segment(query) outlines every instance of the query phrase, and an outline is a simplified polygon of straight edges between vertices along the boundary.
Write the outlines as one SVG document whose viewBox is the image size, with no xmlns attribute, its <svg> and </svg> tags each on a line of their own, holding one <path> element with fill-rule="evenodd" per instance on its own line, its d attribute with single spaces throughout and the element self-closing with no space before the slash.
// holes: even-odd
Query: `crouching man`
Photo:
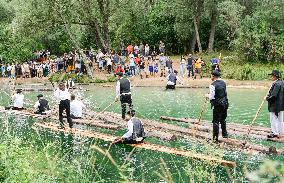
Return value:
<svg viewBox="0 0 284 183">
<path fill-rule="evenodd" d="M 133 144 L 142 143 L 145 138 L 145 133 L 144 129 L 143 124 L 140 119 L 139 119 L 135 117 L 134 118 L 135 112 L 133 109 L 132 111 L 128 111 L 126 116 L 125 121 L 128 121 L 128 132 L 123 135 L 123 136 L 118 138 L 111 143 L 113 144 L 120 143 L 129 144 Z"/>
<path fill-rule="evenodd" d="M 36 111 L 33 113 L 38 114 L 44 115 L 51 112 L 49 107 L 48 102 L 46 99 L 44 99 L 42 94 L 40 94 L 37 96 L 38 100 L 35 104 L 34 107 Z"/>
</svg>

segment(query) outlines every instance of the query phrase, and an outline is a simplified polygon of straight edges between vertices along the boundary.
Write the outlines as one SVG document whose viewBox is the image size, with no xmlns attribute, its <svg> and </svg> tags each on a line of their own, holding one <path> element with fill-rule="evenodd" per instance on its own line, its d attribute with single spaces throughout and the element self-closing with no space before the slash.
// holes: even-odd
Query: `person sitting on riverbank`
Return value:
<svg viewBox="0 0 284 183">
<path fill-rule="evenodd" d="M 284 90 L 284 84 L 282 80 L 281 81 L 280 72 L 277 70 L 273 70 L 271 74 L 270 74 L 272 79 L 274 82 L 271 87 L 268 96 L 267 95 L 266 99 L 268 102 L 268 110 L 270 114 L 271 129 L 272 133 L 266 137 L 271 138 L 278 138 L 279 136 L 284 134 L 283 112 L 284 110 L 284 94 L 283 96 Z"/>
<path fill-rule="evenodd" d="M 175 89 L 176 83 L 176 81 L 179 81 L 179 83 L 183 84 L 183 83 L 177 75 L 178 71 L 174 70 L 174 72 L 170 73 L 167 77 L 168 82 L 167 83 L 166 89 Z"/>
<path fill-rule="evenodd" d="M 75 100 L 75 95 L 73 94 L 71 95 L 70 110 L 70 115 L 72 119 L 80 119 L 82 118 L 83 110 L 84 109 L 87 107 L 81 102 L 83 101 L 80 101 L 76 99 Z"/>
<path fill-rule="evenodd" d="M 144 129 L 143 124 L 141 120 L 135 117 L 135 112 L 133 109 L 132 111 L 128 111 L 126 117 L 125 116 L 125 121 L 128 121 L 127 126 L 128 126 L 128 130 L 123 136 L 118 138 L 112 142 L 112 144 L 121 143 L 128 144 L 132 144 L 143 143 L 143 142 L 146 137 L 146 135 Z"/>
<path fill-rule="evenodd" d="M 42 94 L 40 94 L 37 96 L 38 100 L 35 104 L 34 107 L 36 111 L 36 112 L 33 113 L 37 114 L 46 115 L 50 110 L 48 103 L 49 102 L 45 99 L 44 99 Z"/>
</svg>

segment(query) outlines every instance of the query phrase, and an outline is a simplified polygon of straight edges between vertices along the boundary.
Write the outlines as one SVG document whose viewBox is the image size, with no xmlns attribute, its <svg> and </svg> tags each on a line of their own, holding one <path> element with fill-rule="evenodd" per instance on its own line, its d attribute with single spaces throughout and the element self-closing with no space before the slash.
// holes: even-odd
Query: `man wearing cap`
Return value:
<svg viewBox="0 0 284 183">
<path fill-rule="evenodd" d="M 217 70 L 213 70 L 212 73 L 211 79 L 213 82 L 210 86 L 210 93 L 205 96 L 209 99 L 211 104 L 211 108 L 213 108 L 213 121 L 212 119 L 213 127 L 213 140 L 214 142 L 218 142 L 219 130 L 219 124 L 221 124 L 222 133 L 222 137 L 224 138 L 228 138 L 228 132 L 227 134 L 226 124 L 227 110 L 229 105 L 227 95 L 226 87 L 226 83 L 222 80 L 220 78 L 220 74 Z"/>
<path fill-rule="evenodd" d="M 55 90 L 54 95 L 58 101 L 59 105 L 59 114 L 60 128 L 63 129 L 64 129 L 63 116 L 63 111 L 65 110 L 67 118 L 67 122 L 68 122 L 70 128 L 74 127 L 73 126 L 72 120 L 70 114 L 70 94 L 66 88 L 64 83 L 60 83 L 58 88 L 59 89 Z"/>
<path fill-rule="evenodd" d="M 35 104 L 34 107 L 36 111 L 35 114 L 39 114 L 43 115 L 47 114 L 45 113 L 50 110 L 48 103 L 49 102 L 45 99 L 44 99 L 42 94 L 40 94 L 37 96 L 38 100 Z"/>
<path fill-rule="evenodd" d="M 17 89 L 16 94 L 13 95 L 12 98 L 13 105 L 12 110 L 21 110 L 25 108 L 23 108 L 24 102 L 24 95 L 22 93 L 22 89 Z"/>
<path fill-rule="evenodd" d="M 123 77 L 123 73 L 119 72 L 117 76 L 118 79 L 116 87 L 116 96 L 115 101 L 118 101 L 118 98 L 120 98 L 122 110 L 122 118 L 125 119 L 126 108 L 126 104 L 130 105 L 129 106 L 130 111 L 132 111 L 133 106 L 132 106 L 131 89 L 131 84 L 129 79 Z"/>
<path fill-rule="evenodd" d="M 272 134 L 268 135 L 268 138 L 276 138 L 284 134 L 283 114 L 284 108 L 284 84 L 280 77 L 280 72 L 277 70 L 273 70 L 271 74 L 269 74 L 274 82 L 271 87 L 267 96 L 266 99 L 268 102 L 268 110 L 270 114 L 270 118 Z"/>
</svg>

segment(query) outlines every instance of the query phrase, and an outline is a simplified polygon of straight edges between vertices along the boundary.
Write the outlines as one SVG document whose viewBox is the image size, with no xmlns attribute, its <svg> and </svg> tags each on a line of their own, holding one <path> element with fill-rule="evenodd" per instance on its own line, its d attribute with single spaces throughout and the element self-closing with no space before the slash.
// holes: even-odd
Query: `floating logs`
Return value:
<svg viewBox="0 0 284 183">
<path fill-rule="evenodd" d="M 122 128 L 127 125 L 126 124 L 126 123 L 109 124 L 109 122 L 107 121 L 96 119 L 89 119 L 92 117 L 88 116 L 88 119 L 73 119 L 72 122 L 76 124 L 87 125 L 102 128 L 114 130 L 117 129 Z M 53 115 L 43 115 L 35 114 L 30 111 L 26 110 L 16 111 L 18 110 L 8 110 L 0 109 L 0 112 L 8 112 L 9 114 L 13 114 L 18 116 L 31 117 L 36 118 L 34 119 L 39 119 L 43 120 L 44 119 L 55 120 L 55 122 L 59 118 Z M 157 130 L 153 129 L 149 129 L 146 135 L 152 137 L 159 138 L 159 139 L 168 141 L 175 140 L 176 138 L 176 136 L 170 133 Z M 116 119 L 111 119 L 114 120 Z"/>
<path fill-rule="evenodd" d="M 160 119 L 165 120 L 167 120 L 179 122 L 183 122 L 193 124 L 197 124 L 203 126 L 210 126 L 211 129 L 212 123 L 209 121 L 202 120 L 199 124 L 197 119 L 182 118 L 178 118 L 163 116 L 161 116 Z M 247 133 L 250 127 L 251 126 L 247 125 L 232 123 L 227 123 L 227 129 L 232 131 L 232 132 L 236 131 L 237 132 L 242 132 Z M 258 135 L 262 135 L 266 136 L 271 133 L 271 129 L 264 127 L 256 126 L 252 126 L 251 129 L 250 133 L 253 134 Z"/>
<path fill-rule="evenodd" d="M 105 121 L 99 120 L 94 120 L 76 119 L 72 119 L 73 123 L 77 124 L 93 126 L 107 129 L 116 130 L 114 129 L 118 129 L 121 127 L 118 125 L 110 124 L 106 124 Z M 8 112 L 9 114 L 13 114 L 19 116 L 32 117 L 36 119 L 43 119 L 58 120 L 58 117 L 57 117 L 53 115 L 45 115 L 35 114 L 30 111 L 24 110 L 19 111 L 15 110 L 5 110 L 1 109 L 0 112 Z"/>
<path fill-rule="evenodd" d="M 223 160 L 224 159 L 220 159 L 213 157 L 211 157 L 193 152 L 181 150 L 174 148 L 159 145 L 155 144 L 145 143 L 142 143 L 138 144 L 128 144 L 133 147 L 146 149 L 165 153 L 177 155 L 187 157 L 212 163 L 216 163 L 227 167 L 234 167 L 236 166 L 236 162 Z M 114 141 L 117 137 L 109 135 L 99 133 L 91 131 L 77 129 L 75 128 L 71 129 L 67 127 L 66 129 L 59 129 L 58 126 L 46 123 L 36 123 L 33 125 L 40 127 L 50 129 L 54 131 L 67 133 L 74 134 L 79 134 L 82 136 L 101 139 L 105 141 Z M 93 148 L 97 148 L 94 145 Z"/>
<path fill-rule="evenodd" d="M 180 127 L 175 125 L 163 123 L 158 122 L 150 120 L 142 119 L 142 121 L 145 127 L 145 129 L 157 129 L 166 131 L 172 133 L 177 136 L 183 137 L 185 136 L 194 137 L 207 140 L 211 138 L 212 135 L 210 133 L 189 128 Z M 241 149 L 246 149 L 268 154 L 272 153 L 279 154 L 283 154 L 283 150 L 278 150 L 274 152 L 272 152 L 268 148 L 261 145 L 257 145 L 242 141 L 242 140 L 233 139 L 229 138 L 221 138 L 220 136 L 219 141 L 220 143 L 224 143 L 232 147 L 238 148 Z M 124 122 L 121 119 L 119 114 L 109 112 L 105 112 L 103 113 L 98 115 L 99 119 L 104 120 L 107 118 L 108 122 L 112 122 L 116 124 L 120 124 Z"/>
</svg>

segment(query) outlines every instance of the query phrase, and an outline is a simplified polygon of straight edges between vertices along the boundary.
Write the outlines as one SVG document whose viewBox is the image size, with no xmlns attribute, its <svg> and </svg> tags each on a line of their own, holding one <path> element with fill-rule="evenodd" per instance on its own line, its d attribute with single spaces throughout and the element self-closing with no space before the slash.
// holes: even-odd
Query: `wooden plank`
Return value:
<svg viewBox="0 0 284 183">
<path fill-rule="evenodd" d="M 236 162 L 223 160 L 224 159 L 220 159 L 196 153 L 191 152 L 168 147 L 155 144 L 151 144 L 144 142 L 146 143 L 136 144 L 128 144 L 133 147 L 146 149 L 171 154 L 182 156 L 204 161 L 220 164 L 220 165 L 230 167 L 234 167 L 236 166 Z M 36 123 L 33 125 L 37 126 L 50 129 L 54 131 L 65 132 L 63 133 L 79 134 L 82 136 L 101 139 L 107 141 L 114 141 L 117 137 L 109 135 L 98 133 L 96 132 L 77 129 L 72 129 L 68 128 L 64 129 L 59 129 L 58 126 L 46 123 Z"/>
</svg>

